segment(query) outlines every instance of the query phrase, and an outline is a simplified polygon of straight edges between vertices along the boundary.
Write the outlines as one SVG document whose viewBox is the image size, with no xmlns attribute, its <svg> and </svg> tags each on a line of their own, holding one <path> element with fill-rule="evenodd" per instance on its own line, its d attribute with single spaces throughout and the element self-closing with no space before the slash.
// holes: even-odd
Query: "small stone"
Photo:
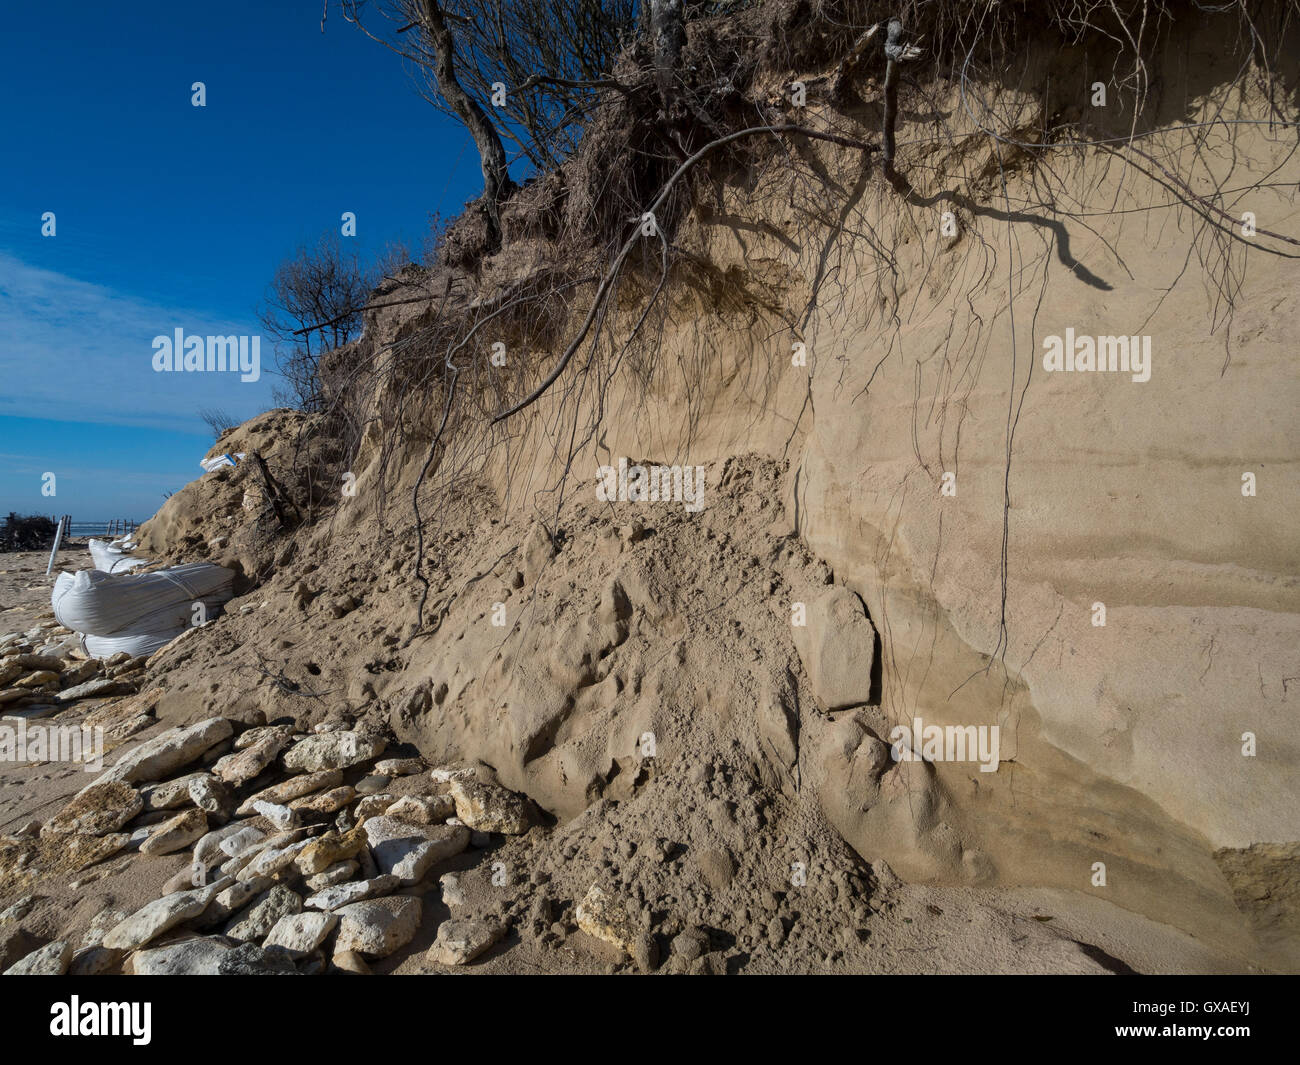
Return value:
<svg viewBox="0 0 1300 1065">
<path fill-rule="evenodd" d="M 249 832 L 249 826 L 234 823 L 208 832 L 195 844 L 190 867 L 197 878 L 196 884 L 206 882 L 213 868 L 222 864 L 227 858 L 222 845 L 229 839 L 233 839 Z M 255 829 L 251 829 L 257 838 L 261 838 L 263 834 Z"/>
<path fill-rule="evenodd" d="M 395 874 L 407 885 L 418 883 L 432 866 L 464 851 L 468 845 L 470 833 L 464 827 L 450 826 L 417 826 L 385 816 L 368 820 L 364 827 L 369 839 L 371 851 L 381 872 Z"/>
<path fill-rule="evenodd" d="M 242 909 L 258 896 L 273 887 L 272 881 L 264 876 L 244 881 L 238 881 L 218 894 L 198 921 L 205 928 L 229 922 L 233 915 Z"/>
<path fill-rule="evenodd" d="M 478 831 L 508 834 L 521 834 L 527 832 L 531 824 L 528 799 L 504 788 L 458 777 L 450 780 L 450 793 L 454 800 L 457 818 L 470 828 Z"/>
<path fill-rule="evenodd" d="M 447 873 L 439 878 L 442 900 L 449 908 L 456 907 L 462 907 L 466 905 L 466 899 L 463 888 L 460 882 L 460 873 Z"/>
<path fill-rule="evenodd" d="M 262 941 L 282 918 L 301 913 L 303 908 L 301 896 L 287 887 L 278 885 L 273 887 L 263 896 L 241 917 L 226 928 L 225 935 L 233 939 L 244 941 Z"/>
<path fill-rule="evenodd" d="M 355 902 L 389 894 L 400 885 L 400 878 L 394 875 L 383 875 L 370 880 L 350 882 L 330 887 L 305 899 L 304 904 L 306 908 L 325 911 L 332 911 Z"/>
<path fill-rule="evenodd" d="M 216 717 L 182 728 L 172 728 L 149 740 L 123 757 L 98 780 L 120 780 L 130 783 L 164 779 L 176 770 L 192 762 L 213 746 L 230 737 L 233 732 L 232 724 L 224 718 Z"/>
<path fill-rule="evenodd" d="M 449 919 L 440 923 L 436 939 L 428 951 L 428 958 L 435 963 L 451 966 L 467 964 L 477 958 L 502 938 L 504 934 L 504 926 L 483 921 L 463 919 Z"/>
<path fill-rule="evenodd" d="M 361 821 L 384 814 L 388 809 L 398 801 L 399 797 L 392 794 L 383 793 L 365 796 L 356 806 L 357 821 Z"/>
<path fill-rule="evenodd" d="M 456 812 L 455 802 L 450 795 L 441 794 L 429 796 L 406 795 L 400 798 L 385 810 L 385 816 L 402 821 L 421 824 L 430 824 L 441 823 Z"/>
<path fill-rule="evenodd" d="M 88 680 L 65 689 L 54 695 L 56 703 L 69 703 L 80 699 L 95 697 L 99 698 L 134 693 L 134 687 L 125 681 L 106 678 L 98 678 Z"/>
<path fill-rule="evenodd" d="M 141 854 L 158 855 L 171 853 L 192 844 L 208 831 L 207 816 L 201 809 L 189 809 L 167 820 L 158 825 L 140 847 Z"/>
<path fill-rule="evenodd" d="M 309 736 L 301 740 L 283 756 L 283 763 L 286 769 L 293 772 L 316 772 L 329 769 L 344 769 L 372 760 L 381 754 L 386 744 L 382 738 L 355 732 L 337 732 Z"/>
<path fill-rule="evenodd" d="M 115 832 L 140 813 L 145 805 L 140 794 L 128 784 L 118 781 L 105 781 L 90 786 L 75 797 L 42 827 L 41 836 L 46 839 L 75 832 L 99 836 Z"/>
<path fill-rule="evenodd" d="M 167 976 L 218 975 L 220 961 L 232 948 L 231 944 L 218 937 L 206 937 L 185 940 L 177 943 L 139 951 L 132 956 L 129 963 L 132 974 L 143 976 Z"/>
<path fill-rule="evenodd" d="M 366 825 L 361 825 L 342 835 L 334 832 L 327 832 L 309 843 L 296 858 L 297 868 L 305 875 L 313 875 L 323 871 L 338 862 L 355 857 L 365 847 L 368 836 L 368 829 Z"/>
<path fill-rule="evenodd" d="M 238 787 L 256 778 L 270 766 L 289 742 L 289 737 L 284 731 L 274 731 L 265 735 L 249 747 L 224 756 L 213 765 L 213 773 L 228 784 Z"/>
<path fill-rule="evenodd" d="M 402 896 L 392 896 L 353 903 L 335 911 L 340 920 L 335 947 L 336 953 L 353 951 L 372 957 L 386 957 L 409 942 L 418 930 L 422 915 L 421 899 Z"/>
<path fill-rule="evenodd" d="M 582 931 L 617 947 L 630 955 L 634 954 L 637 938 L 642 931 L 632 921 L 623 903 L 611 897 L 599 886 L 594 883 L 577 907 L 575 915 L 577 924 Z"/>
<path fill-rule="evenodd" d="M 279 831 L 287 831 L 296 827 L 301 823 L 301 819 L 296 810 L 291 809 L 287 806 L 279 805 L 264 801 L 258 801 L 253 804 L 254 810 L 268 821 Z"/>
<path fill-rule="evenodd" d="M 342 784 L 343 774 L 338 768 L 314 773 L 299 775 L 260 791 L 242 802 L 235 812 L 242 817 L 254 813 L 254 802 L 265 801 L 280 804 L 287 804 L 298 798 L 329 788 L 333 788 Z"/>
<path fill-rule="evenodd" d="M 218 845 L 220 851 L 228 857 L 235 857 L 245 853 L 262 842 L 267 838 L 263 832 L 251 826 L 244 826 L 226 837 L 219 840 Z M 196 847 L 196 860 L 199 856 Z"/>
<path fill-rule="evenodd" d="M 149 812 L 179 808 L 192 802 L 189 790 L 190 784 L 196 780 L 208 778 L 212 775 L 203 771 L 182 776 L 167 782 L 142 786 L 141 791 L 145 810 Z"/>
<path fill-rule="evenodd" d="M 356 794 L 354 788 L 344 785 L 319 794 L 304 797 L 291 801 L 290 808 L 294 811 L 306 814 L 318 814 L 327 815 L 338 811 L 348 806 L 354 799 Z"/>
<path fill-rule="evenodd" d="M 56 940 L 27 955 L 18 962 L 5 970 L 4 975 L 50 975 L 61 976 L 66 973 L 73 954 L 71 941 L 63 940 Z"/>
<path fill-rule="evenodd" d="M 351 949 L 334 954 L 331 963 L 333 969 L 341 973 L 361 975 L 370 975 L 370 969 L 361 954 Z"/>
<path fill-rule="evenodd" d="M 320 873 L 313 875 L 305 879 L 305 885 L 313 892 L 320 892 L 328 888 L 352 879 L 359 869 L 359 864 L 354 860 L 349 859 L 337 862 Z"/>
<path fill-rule="evenodd" d="M 277 738 L 287 743 L 291 740 L 293 732 L 292 725 L 272 725 L 256 726 L 246 730 L 233 740 L 233 749 L 238 751 L 249 749 L 268 739 Z"/>
<path fill-rule="evenodd" d="M 284 916 L 274 925 L 263 944 L 264 950 L 280 946 L 294 958 L 306 956 L 319 947 L 338 922 L 338 918 L 332 913 L 322 912 L 304 912 Z"/>
<path fill-rule="evenodd" d="M 371 774 L 362 778 L 355 786 L 356 794 L 364 796 L 379 795 L 389 784 L 391 779 L 388 775 Z"/>
<path fill-rule="evenodd" d="M 301 853 L 315 841 L 306 838 L 280 847 L 268 845 L 258 852 L 237 875 L 237 879 L 246 879 L 256 876 L 273 876 L 294 864 Z"/>
<path fill-rule="evenodd" d="M 219 961 L 217 971 L 219 975 L 234 975 L 238 976 L 257 975 L 299 975 L 292 960 L 287 953 L 279 949 L 265 950 L 256 943 L 246 942 L 238 945 L 222 956 Z"/>
<path fill-rule="evenodd" d="M 431 781 L 442 790 L 447 790 L 453 780 L 477 781 L 477 773 L 472 766 L 453 765 L 433 768 L 429 775 Z"/>
<path fill-rule="evenodd" d="M 186 920 L 199 916 L 218 893 L 231 885 L 231 878 L 224 878 L 207 887 L 168 894 L 138 910 L 133 915 L 112 928 L 104 937 L 103 946 L 126 951 L 139 948 L 157 936 Z"/>
<path fill-rule="evenodd" d="M 191 781 L 188 787 L 189 796 L 196 806 L 209 815 L 224 820 L 232 814 L 234 807 L 233 797 L 224 782 L 213 776 L 202 775 Z"/>
<path fill-rule="evenodd" d="M 40 670 L 32 673 L 22 679 L 15 682 L 16 687 L 30 689 L 41 688 L 53 684 L 58 684 L 60 680 L 60 670 Z"/>
<path fill-rule="evenodd" d="M 374 773 L 391 777 L 413 775 L 424 772 L 427 766 L 422 758 L 392 758 L 377 761 L 374 767 Z"/>
</svg>

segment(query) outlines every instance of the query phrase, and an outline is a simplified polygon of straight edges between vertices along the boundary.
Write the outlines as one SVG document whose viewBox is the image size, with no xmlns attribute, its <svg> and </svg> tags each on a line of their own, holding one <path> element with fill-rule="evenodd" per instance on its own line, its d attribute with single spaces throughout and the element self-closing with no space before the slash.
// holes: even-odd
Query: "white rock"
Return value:
<svg viewBox="0 0 1300 1065">
<path fill-rule="evenodd" d="M 219 937 L 206 937 L 186 940 L 160 947 L 142 950 L 133 955 L 129 963 L 133 975 L 159 976 L 217 975 L 220 959 L 233 948 L 230 943 Z"/>
<path fill-rule="evenodd" d="M 335 863 L 319 873 L 307 877 L 305 881 L 306 886 L 313 892 L 320 892 L 328 888 L 352 879 L 359 869 L 359 863 L 352 859 L 346 859 Z"/>
<path fill-rule="evenodd" d="M 250 908 L 236 920 L 226 926 L 225 935 L 236 940 L 247 941 L 263 939 L 282 918 L 302 913 L 302 897 L 287 887 L 277 885 L 272 887 Z"/>
<path fill-rule="evenodd" d="M 386 744 L 382 738 L 355 732 L 336 732 L 309 736 L 301 740 L 283 756 L 283 764 L 287 770 L 299 772 L 317 772 L 330 769 L 342 769 L 361 764 L 374 758 L 381 754 Z"/>
<path fill-rule="evenodd" d="M 422 758 L 392 758 L 378 761 L 374 767 L 374 772 L 381 775 L 390 776 L 400 776 L 413 775 L 423 772 L 426 767 Z"/>
<path fill-rule="evenodd" d="M 233 882 L 228 877 L 202 888 L 172 893 L 150 903 L 110 930 L 102 942 L 105 947 L 123 950 L 136 949 L 178 924 L 202 914 L 211 900 Z"/>
<path fill-rule="evenodd" d="M 280 871 L 289 867 L 300 852 L 313 841 L 308 838 L 280 847 L 268 847 L 257 854 L 237 875 L 237 879 L 247 879 L 256 876 L 271 876 Z"/>
<path fill-rule="evenodd" d="M 315 792 L 337 787 L 342 784 L 343 774 L 341 770 L 333 769 L 320 772 L 294 776 L 285 781 L 267 788 L 245 799 L 237 809 L 236 814 L 243 816 L 253 813 L 253 804 L 259 800 L 282 804 L 288 803 L 295 799 L 309 795 Z"/>
<path fill-rule="evenodd" d="M 216 717 L 189 726 L 170 729 L 129 752 L 98 779 L 103 780 L 122 780 L 130 783 L 162 779 L 193 761 L 210 748 L 233 735 L 231 723 L 224 718 Z"/>
<path fill-rule="evenodd" d="M 272 763 L 288 743 L 288 736 L 281 733 L 270 733 L 249 747 L 224 756 L 213 765 L 213 773 L 228 784 L 238 787 L 256 778 Z"/>
<path fill-rule="evenodd" d="M 320 946 L 339 920 L 333 913 L 315 912 L 303 912 L 282 917 L 273 927 L 262 945 L 264 950 L 275 946 L 283 948 L 295 957 L 302 957 L 310 953 Z"/>
<path fill-rule="evenodd" d="M 57 940 L 42 947 L 23 958 L 5 971 L 4 975 L 51 975 L 60 976 L 66 974 L 73 952 L 70 940 Z"/>
<path fill-rule="evenodd" d="M 408 822 L 422 824 L 431 824 L 440 823 L 456 813 L 456 805 L 452 796 L 447 793 L 429 796 L 406 795 L 400 798 L 384 811 L 385 816 Z"/>
<path fill-rule="evenodd" d="M 267 819 L 277 830 L 286 831 L 299 826 L 301 820 L 300 815 L 289 807 L 260 800 L 253 803 L 253 807 L 256 812 Z"/>
<path fill-rule="evenodd" d="M 477 958 L 504 936 L 504 929 L 501 925 L 484 921 L 461 919 L 448 919 L 439 926 L 437 936 L 428 953 L 430 960 L 445 965 L 463 965 Z"/>
<path fill-rule="evenodd" d="M 521 834 L 527 832 L 531 824 L 529 802 L 525 797 L 501 787 L 481 783 L 474 780 L 455 778 L 450 781 L 450 793 L 454 799 L 456 817 L 470 828 L 478 831 L 511 834 Z"/>
<path fill-rule="evenodd" d="M 469 844 L 470 832 L 462 826 L 432 826 L 414 825 L 384 816 L 366 821 L 365 827 L 371 851 L 381 872 L 396 875 L 407 885 L 418 883 L 434 865 L 464 851 Z"/>
<path fill-rule="evenodd" d="M 236 857 L 245 853 L 266 839 L 266 834 L 251 826 L 238 827 L 237 823 L 238 830 L 219 841 L 219 848 L 227 857 Z"/>
<path fill-rule="evenodd" d="M 384 814 L 400 798 L 396 795 L 385 793 L 364 796 L 356 806 L 356 816 L 359 821 L 364 821 L 370 818 Z"/>
<path fill-rule="evenodd" d="M 393 896 L 354 903 L 335 911 L 340 921 L 335 947 L 336 954 L 352 951 L 372 957 L 386 957 L 410 941 L 418 930 L 422 916 L 422 900 L 401 896 Z"/>
<path fill-rule="evenodd" d="M 190 785 L 197 780 L 208 778 L 212 775 L 205 772 L 194 772 L 165 782 L 142 786 L 141 791 L 145 811 L 154 811 L 179 808 L 192 802 L 189 792 Z"/>
<path fill-rule="evenodd" d="M 245 907 L 256 897 L 273 886 L 273 882 L 267 877 L 256 877 L 251 879 L 237 882 L 216 895 L 200 919 L 205 928 L 228 921 L 234 914 Z"/>
<path fill-rule="evenodd" d="M 466 905 L 466 899 L 463 888 L 460 882 L 460 873 L 447 873 L 439 878 L 442 900 L 449 908 L 458 908 Z"/>
<path fill-rule="evenodd" d="M 432 769 L 430 773 L 430 779 L 434 782 L 441 785 L 448 785 L 454 780 L 460 780 L 473 781 L 477 780 L 477 772 L 473 767 L 465 766 L 445 766 Z"/>
<path fill-rule="evenodd" d="M 304 899 L 304 906 L 308 909 L 331 911 L 352 903 L 389 894 L 399 886 L 400 878 L 395 875 L 384 875 L 373 879 L 346 883 L 330 887 Z"/>
<path fill-rule="evenodd" d="M 171 853 L 193 844 L 207 833 L 207 815 L 200 809 L 189 809 L 157 825 L 146 840 L 139 846 L 142 854 L 159 855 Z"/>
</svg>

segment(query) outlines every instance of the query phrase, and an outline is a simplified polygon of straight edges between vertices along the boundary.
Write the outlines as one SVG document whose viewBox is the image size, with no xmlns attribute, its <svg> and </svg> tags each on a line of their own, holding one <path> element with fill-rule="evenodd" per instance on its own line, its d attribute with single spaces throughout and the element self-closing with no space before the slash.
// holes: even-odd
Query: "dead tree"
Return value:
<svg viewBox="0 0 1300 1065">
<path fill-rule="evenodd" d="M 439 93 L 468 129 L 479 152 L 484 183 L 483 203 L 488 222 L 490 248 L 494 250 L 500 246 L 501 235 L 499 211 L 500 203 L 513 187 L 508 171 L 507 157 L 498 132 L 481 105 L 461 85 L 455 73 L 455 45 L 441 6 L 434 0 L 423 0 L 423 26 L 435 56 L 433 71 Z"/>
<path fill-rule="evenodd" d="M 883 132 L 882 163 L 885 176 L 891 180 L 896 176 L 893 164 L 895 154 L 895 129 L 897 106 L 898 64 L 915 58 L 921 54 L 920 48 L 903 42 L 903 24 L 899 18 L 891 18 L 888 22 L 884 49 L 886 57 L 886 74 L 883 87 Z"/>
<path fill-rule="evenodd" d="M 651 0 L 651 35 L 656 82 L 665 112 L 669 110 L 673 96 L 673 79 L 680 63 L 680 58 L 686 43 L 686 33 L 683 0 Z"/>
</svg>

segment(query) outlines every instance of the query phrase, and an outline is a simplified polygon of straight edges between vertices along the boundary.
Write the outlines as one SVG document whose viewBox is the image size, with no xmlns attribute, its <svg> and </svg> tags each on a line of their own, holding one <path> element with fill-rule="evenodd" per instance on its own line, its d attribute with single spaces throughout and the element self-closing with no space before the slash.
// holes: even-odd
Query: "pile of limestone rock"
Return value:
<svg viewBox="0 0 1300 1065">
<path fill-rule="evenodd" d="M 45 620 L 25 632 L 12 632 L 0 636 L 0 712 L 26 717 L 39 717 L 51 714 L 81 699 L 110 697 L 134 693 L 145 676 L 147 659 L 120 652 L 104 659 L 91 657 L 81 647 L 78 635 L 55 621 Z"/>
<path fill-rule="evenodd" d="M 528 798 L 483 780 L 474 767 L 429 768 L 420 758 L 383 758 L 385 738 L 340 727 L 302 735 L 291 725 L 242 726 L 220 717 L 170 729 L 128 752 L 43 824 L 31 824 L 0 844 L 19 862 L 24 843 L 82 850 L 100 862 L 124 850 L 155 857 L 191 850 L 190 861 L 164 888 L 162 896 L 133 913 L 104 910 L 79 942 L 52 941 L 9 967 L 10 974 L 199 974 L 367 972 L 367 961 L 387 957 L 412 942 L 423 921 L 423 895 L 435 884 L 438 867 L 471 846 L 489 847 L 495 834 L 522 835 L 537 819 Z M 443 965 L 463 964 L 481 955 L 506 933 L 503 926 L 478 919 L 443 920 L 427 958 Z M 401 795 L 387 789 L 401 777 Z"/>
</svg>

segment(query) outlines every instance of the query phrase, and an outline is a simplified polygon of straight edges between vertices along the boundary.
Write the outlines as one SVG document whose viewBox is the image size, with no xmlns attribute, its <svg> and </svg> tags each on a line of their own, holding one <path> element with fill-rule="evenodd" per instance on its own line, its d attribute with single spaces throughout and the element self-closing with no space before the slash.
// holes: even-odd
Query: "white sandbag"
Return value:
<svg viewBox="0 0 1300 1065">
<path fill-rule="evenodd" d="M 135 542 L 119 539 L 110 543 L 92 538 L 88 543 L 90 554 L 97 570 L 110 573 L 121 573 L 148 564 L 149 560 L 132 556 L 126 553 L 135 547 Z"/>
<path fill-rule="evenodd" d="M 107 658 L 120 651 L 125 651 L 134 657 L 149 656 L 175 638 L 176 633 L 162 634 L 123 635 L 103 637 L 85 635 L 82 640 L 82 645 L 88 656 L 94 658 Z"/>
<path fill-rule="evenodd" d="M 193 622 L 195 602 L 204 603 L 204 620 L 213 616 L 232 595 L 233 571 L 210 563 L 193 563 L 147 574 L 121 575 L 86 569 L 75 574 L 61 573 L 56 580 L 52 595 L 52 605 L 56 619 L 66 627 L 80 633 L 96 636 L 177 634 Z"/>
</svg>

